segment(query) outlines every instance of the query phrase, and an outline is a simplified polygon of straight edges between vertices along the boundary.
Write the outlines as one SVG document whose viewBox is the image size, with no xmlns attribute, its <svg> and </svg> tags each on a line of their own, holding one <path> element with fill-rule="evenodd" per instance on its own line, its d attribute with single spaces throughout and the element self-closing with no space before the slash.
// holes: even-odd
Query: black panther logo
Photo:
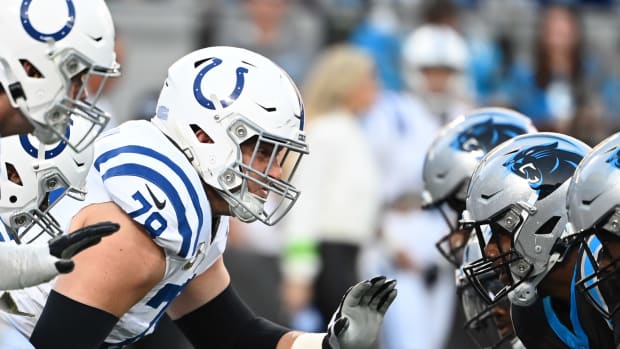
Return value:
<svg viewBox="0 0 620 349">
<path fill-rule="evenodd" d="M 613 154 L 606 160 L 607 163 L 611 163 L 611 165 L 615 166 L 615 167 L 620 169 L 620 149 Z"/>
<path fill-rule="evenodd" d="M 493 123 L 493 119 L 489 118 L 488 120 L 475 124 L 463 131 L 452 141 L 451 146 L 456 149 L 467 152 L 481 151 L 481 157 L 499 144 L 518 135 L 525 134 L 527 130 L 518 125 L 503 123 Z"/>
<path fill-rule="evenodd" d="M 572 176 L 579 161 L 583 158 L 583 154 L 579 154 L 574 152 L 558 148 L 558 142 L 556 142 L 530 147 L 519 152 L 502 165 L 506 167 L 512 172 L 528 181 L 531 188 L 537 191 L 539 195 L 538 199 L 542 199 L 551 193 L 563 183 Z"/>
</svg>

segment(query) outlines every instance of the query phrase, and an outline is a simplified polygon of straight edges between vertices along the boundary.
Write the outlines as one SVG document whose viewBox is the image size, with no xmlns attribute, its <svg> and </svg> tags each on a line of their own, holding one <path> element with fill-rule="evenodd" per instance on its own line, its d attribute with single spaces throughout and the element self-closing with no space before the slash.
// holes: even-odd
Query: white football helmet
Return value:
<svg viewBox="0 0 620 349">
<path fill-rule="evenodd" d="M 472 176 L 467 194 L 466 209 L 463 213 L 463 227 L 476 229 L 483 252 L 487 244 L 482 237 L 482 231 L 485 226 L 490 227 L 495 243 L 502 236 L 510 236 L 511 245 L 508 251 L 499 248 L 497 256 L 486 256 L 464 268 L 470 282 L 489 303 L 493 303 L 508 295 L 512 303 L 521 306 L 527 306 L 537 299 L 537 286 L 558 261 L 562 259 L 567 249 L 562 238 L 567 219 L 565 205 L 567 188 L 577 165 L 590 148 L 581 141 L 566 135 L 554 133 L 538 133 L 518 136 L 501 144 L 484 157 Z M 481 276 L 487 275 L 489 271 L 496 271 L 507 285 L 500 292 L 494 292 L 484 287 Z"/>
<path fill-rule="evenodd" d="M 245 222 L 259 220 L 271 226 L 282 218 L 297 200 L 299 192 L 290 182 L 300 159 L 308 152 L 304 131 L 304 108 L 298 89 L 290 78 L 281 68 L 265 57 L 244 49 L 231 47 L 210 47 L 193 52 L 181 58 L 169 68 L 168 75 L 158 101 L 156 115 L 152 120 L 185 154 L 206 184 L 214 188 L 229 204 L 232 214 Z M 241 143 L 256 141 L 250 161 L 242 161 Z M 266 169 L 261 172 L 251 167 L 258 156 L 267 156 L 270 160 Z M 209 143 L 200 143 L 195 133 L 200 128 L 211 138 Z M 281 179 L 270 176 L 270 171 L 276 166 L 281 166 L 285 173 Z M 256 195 L 248 192 L 249 183 L 260 186 L 264 195 Z M 265 145 L 273 147 L 269 154 L 258 154 Z M 268 196 L 275 196 L 274 205 L 264 206 Z"/>
<path fill-rule="evenodd" d="M 51 208 L 65 195 L 78 200 L 84 200 L 86 177 L 93 160 L 93 146 L 89 147 L 80 153 L 76 152 L 63 141 L 48 145 L 39 142 L 37 138 L 29 134 L 4 137 L 0 141 L 3 152 L 0 158 L 1 173 L 0 184 L 0 217 L 14 240 L 18 243 L 30 243 L 46 232 L 51 238 L 63 233 L 63 228 L 50 213 Z M 81 139 L 90 129 L 91 124 L 82 118 L 77 118 L 74 122 L 72 118 L 63 136 L 70 140 Z M 41 229 L 31 230 L 36 225 Z"/>
<path fill-rule="evenodd" d="M 69 141 L 63 136 L 69 119 L 83 118 L 89 122 L 89 131 L 84 134 L 82 139 L 75 139 L 68 143 L 76 151 L 82 151 L 94 140 L 107 124 L 109 116 L 95 105 L 108 77 L 120 75 L 114 52 L 114 27 L 108 8 L 103 0 L 48 0 L 44 1 L 20 0 L 5 0 L 0 11 L 0 82 L 13 107 L 18 108 L 34 127 L 34 134 L 45 144 L 55 143 L 59 140 Z M 104 77 L 95 95 L 86 100 L 86 87 L 88 79 L 96 75 Z"/>
<path fill-rule="evenodd" d="M 438 107 L 432 103 L 439 103 L 450 104 L 452 99 L 466 95 L 468 82 L 464 73 L 469 63 L 469 53 L 467 45 L 462 36 L 452 28 L 446 25 L 429 25 L 421 26 L 412 32 L 405 40 L 402 51 L 402 69 L 405 83 L 409 89 L 417 94 L 422 95 L 425 102 L 434 113 Z M 443 92 L 429 90 L 428 84 L 421 71 L 430 68 L 444 68 L 452 72 Z"/>
</svg>

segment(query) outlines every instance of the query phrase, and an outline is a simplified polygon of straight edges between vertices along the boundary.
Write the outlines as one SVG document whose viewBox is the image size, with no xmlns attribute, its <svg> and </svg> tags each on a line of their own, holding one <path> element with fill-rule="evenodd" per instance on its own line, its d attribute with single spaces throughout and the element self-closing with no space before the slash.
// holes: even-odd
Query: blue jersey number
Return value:
<svg viewBox="0 0 620 349">
<path fill-rule="evenodd" d="M 157 211 L 152 211 L 146 219 L 144 223 L 145 228 L 153 238 L 157 237 L 163 233 L 167 227 L 167 222 L 165 218 Z M 128 214 L 130 217 L 135 218 L 144 214 L 150 211 L 153 206 L 147 201 L 140 191 L 136 191 L 132 196 L 132 198 L 140 203 L 142 207 L 136 210 L 129 213 Z"/>
</svg>

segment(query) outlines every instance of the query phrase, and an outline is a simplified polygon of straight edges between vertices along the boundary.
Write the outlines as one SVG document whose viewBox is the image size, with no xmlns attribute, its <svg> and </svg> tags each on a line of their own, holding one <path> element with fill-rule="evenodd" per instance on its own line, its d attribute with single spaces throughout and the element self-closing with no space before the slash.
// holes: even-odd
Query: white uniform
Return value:
<svg viewBox="0 0 620 349">
<path fill-rule="evenodd" d="M 195 170 L 179 149 L 148 121 L 129 121 L 108 132 L 95 142 L 95 160 L 88 176 L 88 193 L 84 202 L 71 201 L 79 205 L 71 209 L 64 208 L 64 215 L 72 217 L 80 208 L 91 204 L 113 201 L 146 230 L 156 244 L 162 248 L 166 257 L 166 270 L 163 278 L 142 300 L 135 305 L 121 318 L 105 341 L 108 348 L 119 348 L 134 342 L 152 332 L 157 322 L 172 301 L 195 276 L 207 270 L 225 250 L 228 228 L 228 218 L 222 218 L 216 232 L 212 232 L 211 209 L 200 178 Z M 36 317 L 10 316 L 10 321 L 28 338 L 45 303 L 49 285 L 12 293 L 17 304 L 25 311 L 34 313 Z"/>
</svg>

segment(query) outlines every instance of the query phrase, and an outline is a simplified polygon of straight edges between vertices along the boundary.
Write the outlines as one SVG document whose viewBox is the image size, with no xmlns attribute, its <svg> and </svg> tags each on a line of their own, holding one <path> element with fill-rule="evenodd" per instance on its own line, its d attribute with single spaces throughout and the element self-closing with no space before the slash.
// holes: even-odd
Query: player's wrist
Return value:
<svg viewBox="0 0 620 349">
<path fill-rule="evenodd" d="M 291 349 L 335 349 L 328 344 L 327 337 L 327 333 L 303 333 L 296 337 Z"/>
</svg>

